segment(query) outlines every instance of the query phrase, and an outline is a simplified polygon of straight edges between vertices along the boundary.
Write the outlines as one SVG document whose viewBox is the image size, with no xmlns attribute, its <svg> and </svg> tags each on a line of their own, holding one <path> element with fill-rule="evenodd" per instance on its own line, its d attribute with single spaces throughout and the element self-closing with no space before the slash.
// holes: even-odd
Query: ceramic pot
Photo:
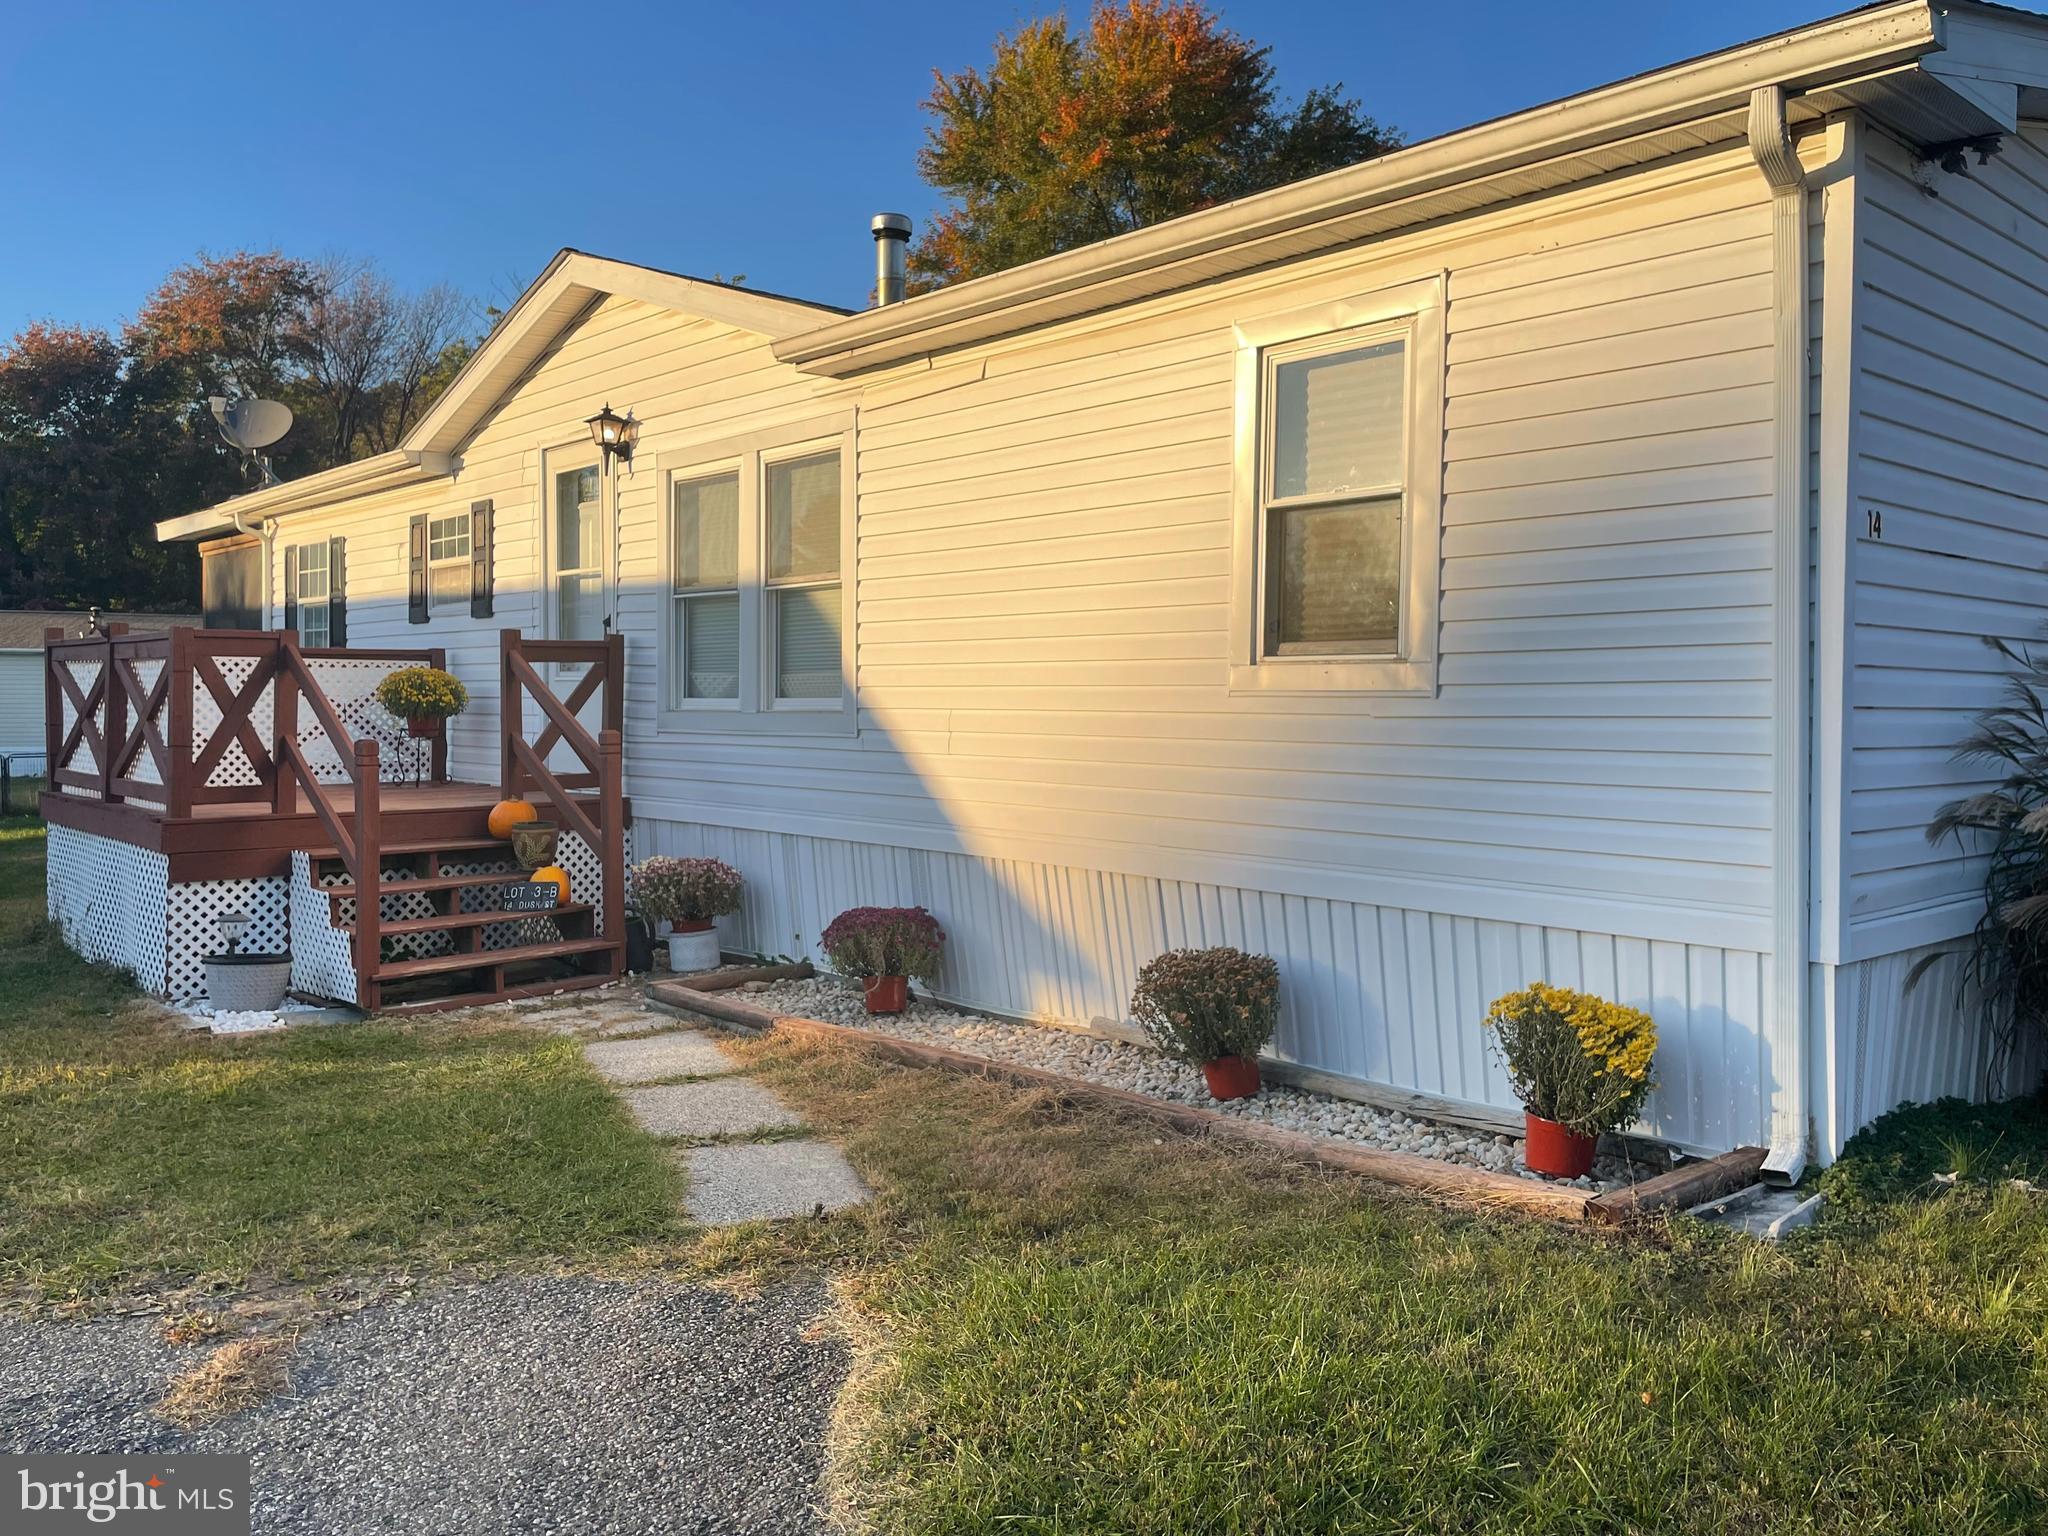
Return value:
<svg viewBox="0 0 2048 1536">
<path fill-rule="evenodd" d="M 863 978 L 863 992 L 866 1011 L 871 1015 L 892 1015 L 904 1012 L 908 1004 L 908 978 L 900 976 L 879 976 Z"/>
<path fill-rule="evenodd" d="M 1202 1069 L 1211 1097 L 1220 1101 L 1252 1097 L 1259 1093 L 1261 1084 L 1259 1065 L 1256 1057 L 1230 1056 L 1203 1063 Z"/>
<path fill-rule="evenodd" d="M 218 1012 L 267 1012 L 276 1010 L 284 1001 L 290 985 L 291 961 L 289 954 L 236 953 L 209 955 L 203 958 L 209 1004 Z"/>
<path fill-rule="evenodd" d="M 1591 1172 L 1597 1139 L 1577 1133 L 1562 1124 L 1525 1111 L 1525 1163 L 1532 1171 L 1564 1179 L 1576 1178 Z"/>
<path fill-rule="evenodd" d="M 530 874 L 540 868 L 555 863 L 559 830 L 553 822 L 534 820 L 513 827 L 509 838 L 515 863 Z"/>
<path fill-rule="evenodd" d="M 721 963 L 719 937 L 712 922 L 706 920 L 694 922 L 677 922 L 667 940 L 670 972 L 681 974 L 716 969 Z"/>
</svg>

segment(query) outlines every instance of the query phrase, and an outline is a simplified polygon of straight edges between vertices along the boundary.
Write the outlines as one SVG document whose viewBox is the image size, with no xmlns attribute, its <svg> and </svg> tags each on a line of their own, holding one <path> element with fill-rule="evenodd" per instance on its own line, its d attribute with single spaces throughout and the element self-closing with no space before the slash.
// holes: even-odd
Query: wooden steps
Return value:
<svg viewBox="0 0 2048 1536">
<path fill-rule="evenodd" d="M 406 893 L 433 894 L 486 887 L 498 887 L 521 882 L 526 878 L 519 872 L 497 872 L 482 874 L 420 877 L 379 883 L 378 892 L 380 896 Z M 346 882 L 322 888 L 332 902 L 357 897 L 362 893 L 354 883 Z"/>
<path fill-rule="evenodd" d="M 450 972 L 504 967 L 529 962 L 598 952 L 612 948 L 612 941 L 600 938 L 555 940 L 488 951 L 459 952 L 408 960 L 386 962 L 378 967 L 376 978 L 381 982 L 398 981 Z"/>
<path fill-rule="evenodd" d="M 380 924 L 379 935 L 388 936 L 443 931 L 538 919 L 556 919 L 581 916 L 594 911 L 590 903 L 568 902 L 549 910 L 529 912 L 484 911 L 385 921 Z"/>
</svg>

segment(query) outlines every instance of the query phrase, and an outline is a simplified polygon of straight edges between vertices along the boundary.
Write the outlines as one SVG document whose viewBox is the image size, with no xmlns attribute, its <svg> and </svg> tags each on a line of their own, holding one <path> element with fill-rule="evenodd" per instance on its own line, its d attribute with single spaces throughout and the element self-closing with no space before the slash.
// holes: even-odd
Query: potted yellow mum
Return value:
<svg viewBox="0 0 2048 1536">
<path fill-rule="evenodd" d="M 1496 1000 L 1485 1022 L 1525 1110 L 1525 1162 L 1535 1172 L 1572 1179 L 1590 1172 L 1598 1135 L 1622 1129 L 1635 1122 L 1655 1084 L 1649 1072 L 1657 1043 L 1656 1027 L 1648 1013 L 1584 993 L 1539 982 Z"/>
<path fill-rule="evenodd" d="M 407 720 L 409 735 L 420 740 L 438 735 L 444 720 L 464 712 L 469 701 L 465 685 L 445 670 L 424 666 L 397 669 L 381 679 L 374 693 L 379 703 L 390 715 Z"/>
</svg>

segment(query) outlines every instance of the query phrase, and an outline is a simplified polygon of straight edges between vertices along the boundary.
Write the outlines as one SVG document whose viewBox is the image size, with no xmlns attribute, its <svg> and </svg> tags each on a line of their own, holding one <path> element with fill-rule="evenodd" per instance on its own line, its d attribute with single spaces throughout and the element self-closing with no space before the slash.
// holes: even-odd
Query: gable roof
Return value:
<svg viewBox="0 0 2048 1536">
<path fill-rule="evenodd" d="M 1941 142 L 2012 130 L 2023 105 L 2046 112 L 2048 79 L 2048 18 L 1972 0 L 1883 0 L 1872 5 L 1421 142 L 1361 163 L 811 328 L 774 344 L 774 355 L 809 372 L 835 377 L 1034 327 L 1510 201 L 1664 157 L 1744 140 L 1749 93 L 1762 86 L 1784 86 L 1793 130 L 1854 106 L 1915 143 Z"/>
<path fill-rule="evenodd" d="M 236 497 L 181 517 L 158 522 L 158 541 L 200 539 L 271 517 L 400 488 L 451 473 L 455 453 L 488 413 L 546 353 L 566 329 L 607 296 L 627 297 L 777 339 L 846 315 L 845 310 L 563 248 L 507 310 L 436 401 L 393 450 Z"/>
</svg>

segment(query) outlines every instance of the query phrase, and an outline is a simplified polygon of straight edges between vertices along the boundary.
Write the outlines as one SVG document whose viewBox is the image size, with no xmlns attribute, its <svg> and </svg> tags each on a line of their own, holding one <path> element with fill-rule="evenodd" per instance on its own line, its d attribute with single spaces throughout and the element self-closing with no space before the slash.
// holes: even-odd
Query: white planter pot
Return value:
<svg viewBox="0 0 2048 1536">
<path fill-rule="evenodd" d="M 680 974 L 716 969 L 721 963 L 720 941 L 717 930 L 713 927 L 697 932 L 672 931 L 667 937 L 670 971 Z"/>
<path fill-rule="evenodd" d="M 291 961 L 288 955 L 241 954 L 206 956 L 203 962 L 207 980 L 208 1001 L 217 1012 L 274 1012 L 283 1002 L 290 985 Z"/>
</svg>

